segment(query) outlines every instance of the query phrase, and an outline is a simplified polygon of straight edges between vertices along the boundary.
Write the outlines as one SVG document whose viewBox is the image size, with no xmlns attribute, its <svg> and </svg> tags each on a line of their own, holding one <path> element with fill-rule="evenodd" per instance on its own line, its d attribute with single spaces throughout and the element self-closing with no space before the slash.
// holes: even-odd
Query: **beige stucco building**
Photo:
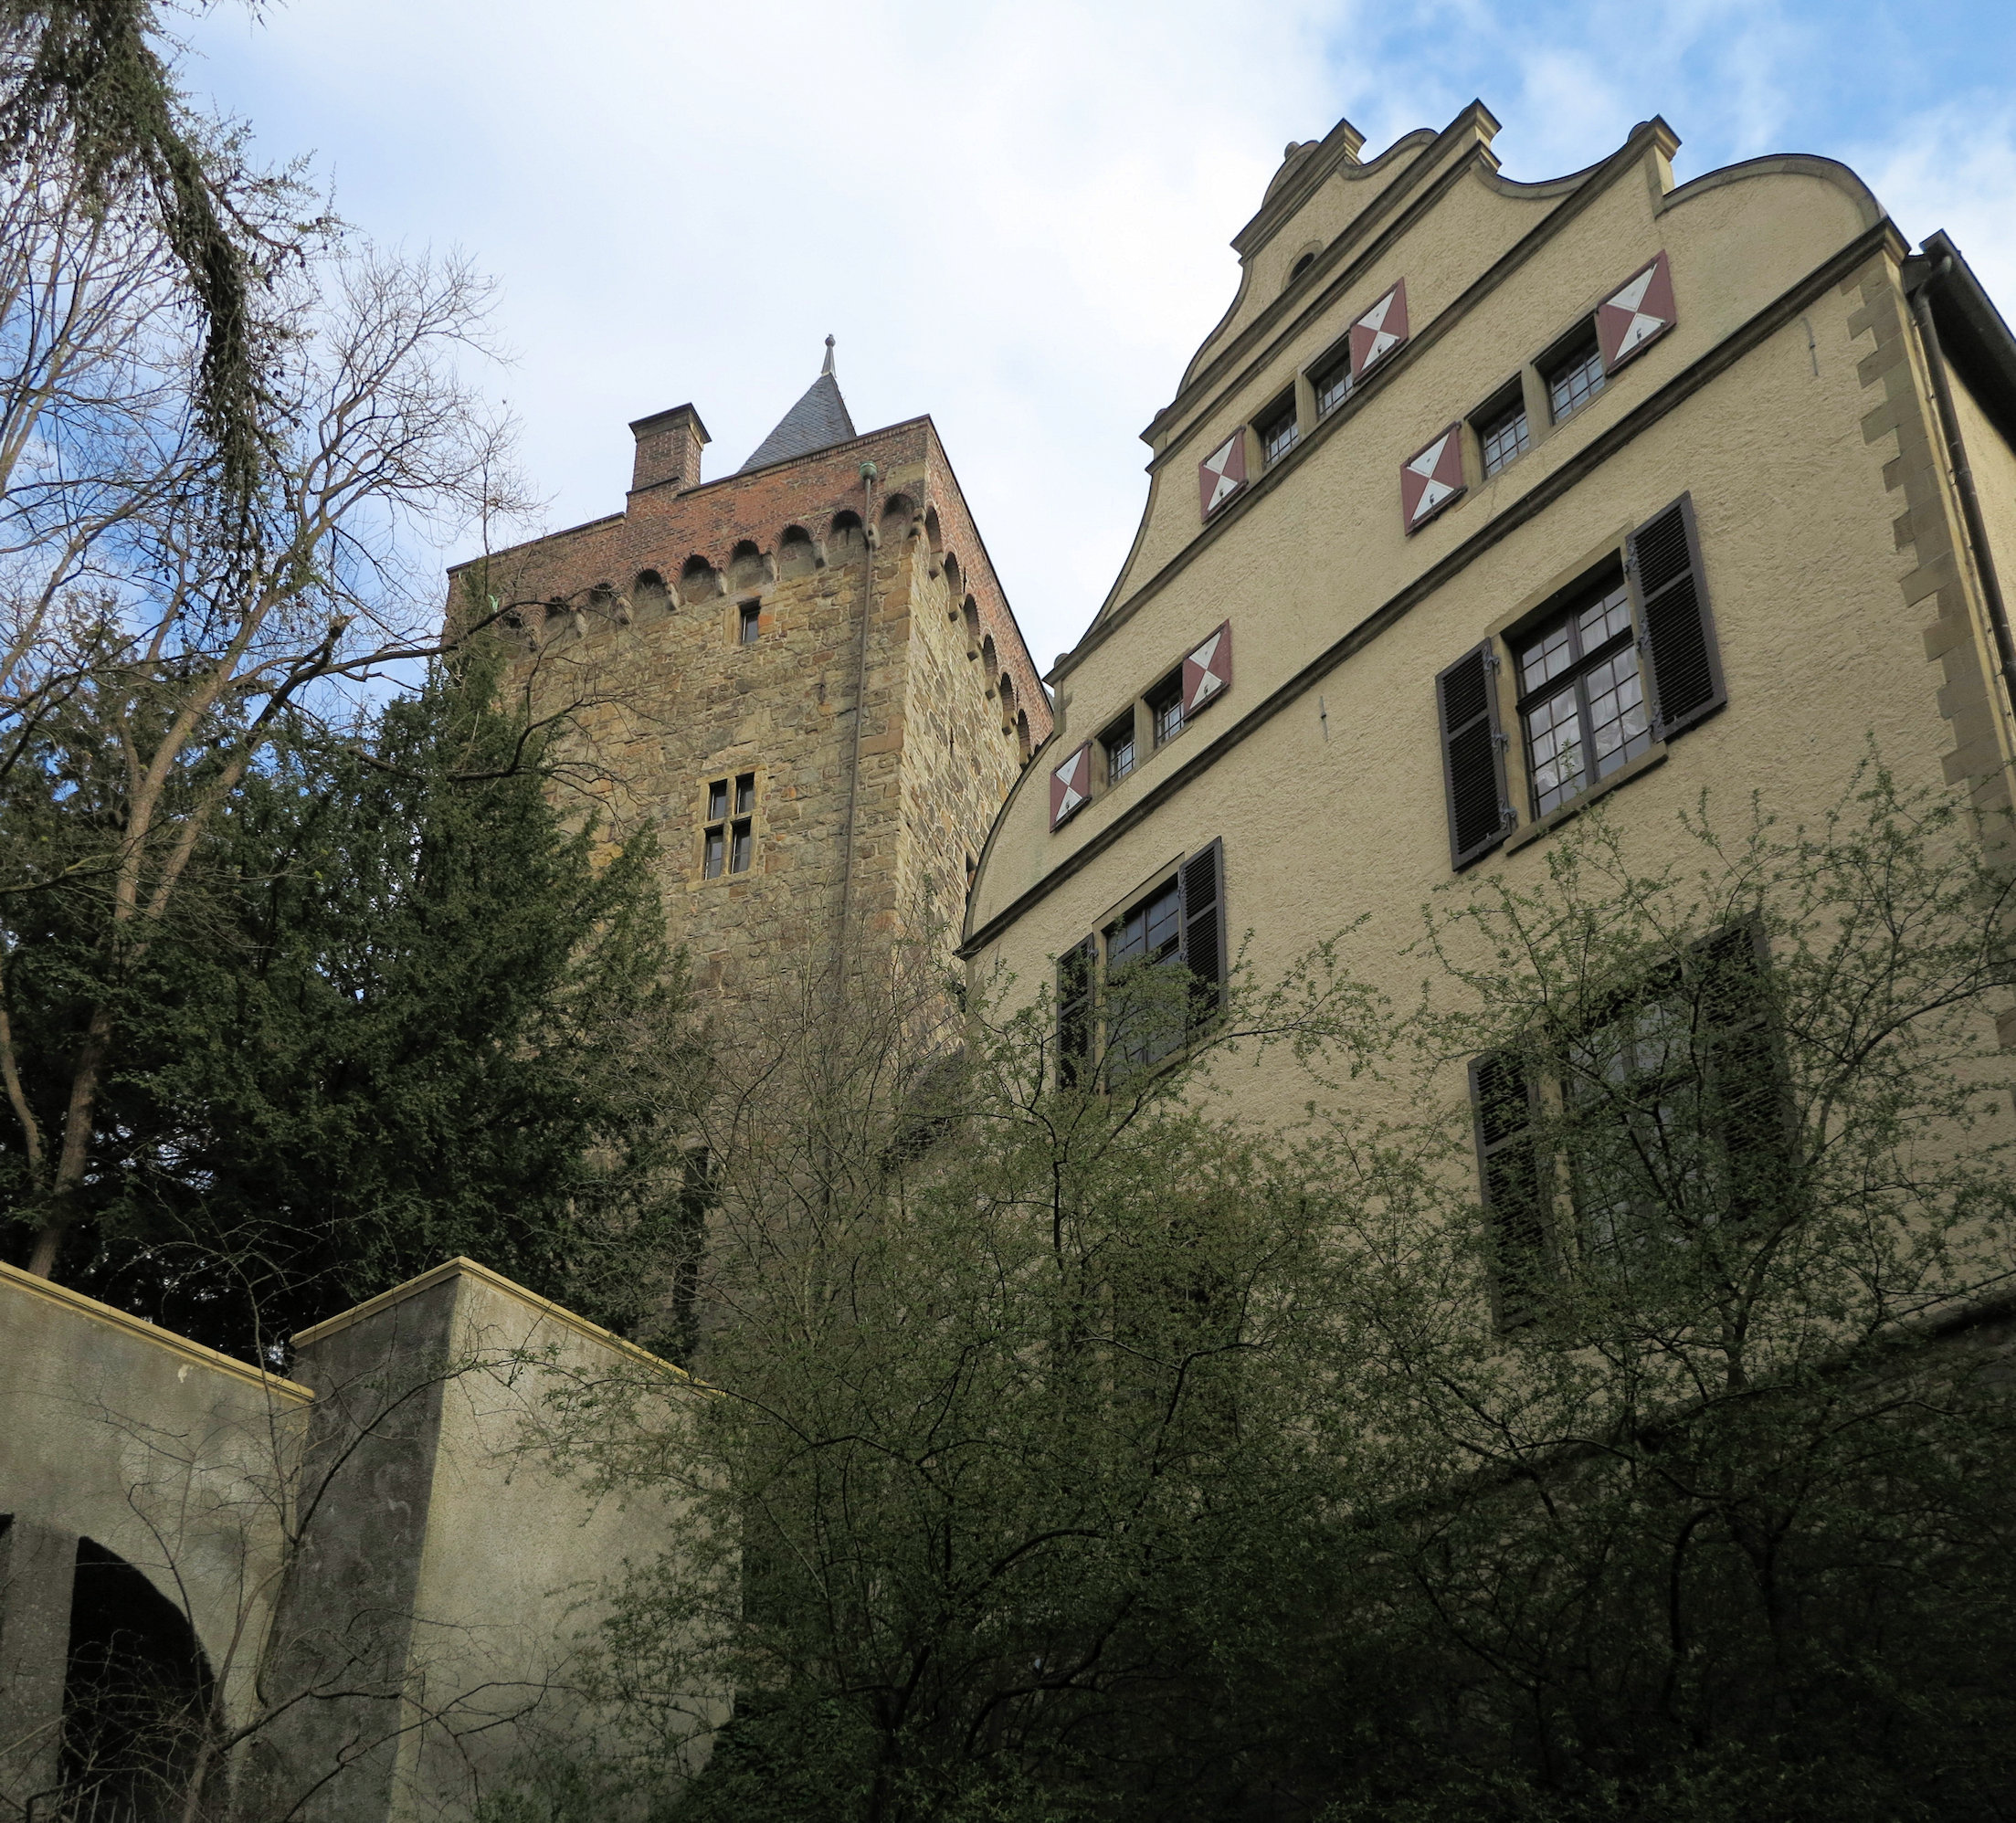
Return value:
<svg viewBox="0 0 2016 1823">
<path fill-rule="evenodd" d="M 1087 987 L 1121 955 L 1178 954 L 1208 993 L 1240 953 L 1262 985 L 1348 926 L 1348 964 L 1404 998 L 1420 969 L 1402 955 L 1435 889 L 1476 868 L 1541 884 L 1554 832 L 1598 798 L 1655 853 L 1703 791 L 1735 810 L 1756 786 L 1770 809 L 1814 812 L 1839 796 L 1872 735 L 1904 782 L 1961 785 L 1983 806 L 2009 801 L 2011 647 L 1997 577 L 2016 574 L 2016 342 L 1943 237 L 1917 255 L 1853 172 L 1815 156 L 1764 157 L 1675 185 L 1671 129 L 1654 119 L 1590 169 L 1545 184 L 1504 180 L 1490 148 L 1497 122 L 1473 104 L 1440 132 L 1416 131 L 1368 163 L 1349 123 L 1289 151 L 1257 214 L 1238 234 L 1240 290 L 1151 426 L 1147 507 L 1121 574 L 1086 634 L 1051 673 L 1058 726 L 990 834 L 967 911 L 964 950 L 976 981 L 1017 1003 L 1060 987 L 1064 1069 L 1093 1038 Z M 1283 1053 L 1242 1077 L 1237 1107 L 1256 1120 L 1291 1119 L 1311 1085 Z"/>
</svg>

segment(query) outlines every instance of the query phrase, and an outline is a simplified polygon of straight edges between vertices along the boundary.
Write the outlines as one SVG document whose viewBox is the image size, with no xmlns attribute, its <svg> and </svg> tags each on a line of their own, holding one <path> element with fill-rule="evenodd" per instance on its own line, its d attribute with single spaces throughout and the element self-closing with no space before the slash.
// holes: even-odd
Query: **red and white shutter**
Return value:
<svg viewBox="0 0 2016 1823">
<path fill-rule="evenodd" d="M 1199 464 L 1200 516 L 1206 521 L 1243 485 L 1247 478 L 1246 466 L 1245 430 L 1243 425 L 1232 432 L 1223 444 Z"/>
<path fill-rule="evenodd" d="M 1404 278 L 1397 283 L 1353 323 L 1348 333 L 1351 374 L 1355 383 L 1362 378 L 1367 370 L 1406 340 L 1409 332 Z"/>
<path fill-rule="evenodd" d="M 1600 353 L 1606 373 L 1611 373 L 1673 325 L 1676 315 L 1667 254 L 1663 250 L 1598 307 L 1596 321 Z"/>
<path fill-rule="evenodd" d="M 1091 788 L 1091 744 L 1087 742 L 1052 769 L 1050 780 L 1050 827 L 1055 830 L 1089 799 Z"/>
<path fill-rule="evenodd" d="M 1462 424 L 1452 423 L 1430 443 L 1402 465 L 1401 488 L 1404 529 L 1410 534 L 1463 492 Z"/>
<path fill-rule="evenodd" d="M 1183 659 L 1181 686 L 1183 718 L 1186 723 L 1203 707 L 1210 703 L 1230 686 L 1232 679 L 1231 644 L 1229 620 Z"/>
</svg>

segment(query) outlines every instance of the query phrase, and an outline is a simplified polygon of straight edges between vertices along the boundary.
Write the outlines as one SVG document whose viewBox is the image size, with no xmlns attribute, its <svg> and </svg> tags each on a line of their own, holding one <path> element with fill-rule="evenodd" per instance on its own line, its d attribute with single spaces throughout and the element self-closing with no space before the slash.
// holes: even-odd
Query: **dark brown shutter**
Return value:
<svg viewBox="0 0 2016 1823">
<path fill-rule="evenodd" d="M 1654 738 L 1672 739 L 1722 706 L 1726 697 L 1690 496 L 1685 495 L 1632 533 L 1629 570 L 1646 653 L 1655 713 Z"/>
<path fill-rule="evenodd" d="M 1202 1021 L 1217 1012 L 1223 1003 L 1226 972 L 1221 838 L 1215 841 L 1185 862 L 1180 871 L 1183 956 L 1191 976 L 1192 1019 Z"/>
<path fill-rule="evenodd" d="M 1536 1093 L 1524 1058 L 1517 1051 L 1498 1049 L 1472 1059 L 1470 1076 L 1483 1200 L 1490 1225 L 1500 1323 L 1509 1326 L 1531 1321 L 1546 1274 L 1546 1225 L 1541 1155 L 1536 1132 Z"/>
<path fill-rule="evenodd" d="M 1092 1087 L 1093 1071 L 1092 1067 L 1097 951 L 1097 937 L 1088 936 L 1061 956 L 1058 966 L 1059 1029 L 1057 1081 L 1060 1089 Z"/>
<path fill-rule="evenodd" d="M 1515 821 L 1507 796 L 1504 748 L 1495 686 L 1496 658 L 1488 638 L 1444 670 L 1436 684 L 1453 869 L 1461 869 L 1494 849 Z"/>
<path fill-rule="evenodd" d="M 1736 1218 L 1784 1219 L 1796 1172 L 1796 1135 L 1772 993 L 1767 944 L 1760 927 L 1748 922 L 1716 933 L 1695 946 L 1694 956 L 1706 1048 L 1706 1114 L 1726 1159 L 1728 1212 Z"/>
</svg>

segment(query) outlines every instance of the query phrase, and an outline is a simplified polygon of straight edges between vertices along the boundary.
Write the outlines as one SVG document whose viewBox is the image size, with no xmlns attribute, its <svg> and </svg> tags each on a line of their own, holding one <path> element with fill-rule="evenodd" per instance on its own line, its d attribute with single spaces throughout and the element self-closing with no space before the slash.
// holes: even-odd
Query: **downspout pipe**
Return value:
<svg viewBox="0 0 2016 1823">
<path fill-rule="evenodd" d="M 863 488 L 863 519 L 864 575 L 861 616 L 857 638 L 853 695 L 854 723 L 851 741 L 847 805 L 842 846 L 836 969 L 842 969 L 848 940 L 865 705 L 865 683 L 870 625 L 874 610 L 874 571 L 878 536 L 873 511 L 874 486 L 880 472 L 872 461 L 863 461 L 859 471 Z"/>
<path fill-rule="evenodd" d="M 2016 714 L 2016 647 L 1958 418 L 1945 360 L 1930 302 L 1931 290 L 1953 269 L 1952 255 L 1942 254 L 1909 291 L 1911 306 L 1926 357 L 1946 451 L 1977 574 L 1990 619 L 2006 699 L 2012 716 Z"/>
</svg>

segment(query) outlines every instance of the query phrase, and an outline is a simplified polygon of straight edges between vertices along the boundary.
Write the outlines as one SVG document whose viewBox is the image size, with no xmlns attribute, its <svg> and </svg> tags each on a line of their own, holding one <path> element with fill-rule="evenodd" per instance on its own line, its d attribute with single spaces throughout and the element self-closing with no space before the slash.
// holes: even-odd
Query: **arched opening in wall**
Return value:
<svg viewBox="0 0 2016 1823">
<path fill-rule="evenodd" d="M 215 1698 L 213 1674 L 186 1617 L 140 1570 L 90 1539 L 79 1539 L 77 1549 L 63 1702 L 60 1775 L 68 1807 L 51 1806 L 47 1814 L 153 1823 L 182 1816 Z"/>
<path fill-rule="evenodd" d="M 939 516 L 934 507 L 927 506 L 924 516 L 924 532 L 934 560 L 943 557 L 943 546 Z"/>
<path fill-rule="evenodd" d="M 1001 726 L 1004 733 L 1011 732 L 1017 711 L 1014 688 L 1011 679 L 1004 672 L 999 677 L 997 690 L 1001 710 Z"/>
<path fill-rule="evenodd" d="M 744 539 L 737 543 L 731 555 L 728 571 L 729 586 L 733 592 L 758 587 L 765 579 L 762 554 L 754 542 Z"/>
<path fill-rule="evenodd" d="M 594 585 L 589 591 L 586 603 L 586 613 L 604 623 L 614 621 L 617 616 L 617 592 L 613 584 L 606 581 Z"/>
<path fill-rule="evenodd" d="M 963 586 L 963 572 L 955 554 L 947 552 L 943 558 L 942 566 L 946 581 L 948 600 L 953 604 L 950 612 L 952 619 L 959 618 L 961 611 L 960 604 Z"/>
<path fill-rule="evenodd" d="M 705 558 L 696 554 L 688 559 L 681 572 L 679 588 L 680 600 L 690 606 L 718 595 L 717 574 L 712 565 Z"/>
<path fill-rule="evenodd" d="M 671 606 L 670 593 L 661 575 L 654 569 L 646 569 L 639 574 L 632 585 L 630 595 L 634 616 L 640 621 L 651 617 L 660 617 L 670 613 Z"/>
<path fill-rule="evenodd" d="M 785 529 L 778 546 L 778 570 L 783 578 L 789 579 L 810 574 L 816 567 L 816 558 L 810 533 L 803 526 L 792 525 Z"/>
<path fill-rule="evenodd" d="M 913 503 L 907 494 L 898 493 L 889 497 L 882 506 L 881 516 L 881 535 L 884 544 L 907 536 L 915 511 Z"/>
<path fill-rule="evenodd" d="M 980 615 L 976 599 L 969 594 L 965 599 L 962 611 L 966 636 L 969 658 L 978 657 L 981 648 L 982 636 Z"/>
<path fill-rule="evenodd" d="M 850 557 L 858 558 L 865 547 L 861 519 L 852 511 L 842 511 L 833 518 L 828 539 L 829 562 L 841 562 Z"/>
<path fill-rule="evenodd" d="M 982 666 L 983 687 L 988 689 L 993 687 L 987 680 L 996 677 L 999 670 L 995 644 L 990 634 L 983 638 L 980 647 L 980 656 Z"/>
<path fill-rule="evenodd" d="M 1026 711 L 1018 711 L 1016 718 L 1017 738 L 1020 759 L 1026 764 L 1032 753 L 1032 745 L 1029 723 Z"/>
<path fill-rule="evenodd" d="M 578 630 L 579 616 L 573 603 L 565 596 L 554 595 L 545 604 L 542 644 L 550 646 L 570 637 Z"/>
</svg>

